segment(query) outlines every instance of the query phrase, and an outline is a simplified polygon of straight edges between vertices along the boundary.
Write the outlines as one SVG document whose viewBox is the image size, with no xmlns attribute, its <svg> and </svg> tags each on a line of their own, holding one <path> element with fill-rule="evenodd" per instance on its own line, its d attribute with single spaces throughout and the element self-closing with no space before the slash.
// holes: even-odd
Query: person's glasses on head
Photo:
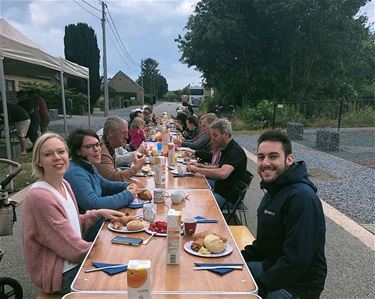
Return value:
<svg viewBox="0 0 375 299">
<path fill-rule="evenodd" d="M 94 151 L 95 149 L 100 150 L 103 144 L 101 143 L 103 142 L 96 142 L 98 143 L 90 144 L 82 145 L 82 148 L 84 148 L 88 150 L 89 151 Z"/>
</svg>

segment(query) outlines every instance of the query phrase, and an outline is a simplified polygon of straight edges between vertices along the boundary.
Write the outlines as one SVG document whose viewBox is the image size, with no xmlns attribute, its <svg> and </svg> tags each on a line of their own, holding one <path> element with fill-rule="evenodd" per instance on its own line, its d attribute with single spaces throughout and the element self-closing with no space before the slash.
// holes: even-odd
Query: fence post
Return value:
<svg viewBox="0 0 375 299">
<path fill-rule="evenodd" d="M 276 110 L 277 103 L 275 102 L 274 101 L 273 114 L 272 129 L 275 129 L 275 124 Z"/>
<path fill-rule="evenodd" d="M 341 123 L 341 119 L 342 109 L 343 101 L 342 99 L 340 100 L 339 111 L 338 122 L 338 126 L 337 130 L 338 132 L 340 131 Z"/>
</svg>

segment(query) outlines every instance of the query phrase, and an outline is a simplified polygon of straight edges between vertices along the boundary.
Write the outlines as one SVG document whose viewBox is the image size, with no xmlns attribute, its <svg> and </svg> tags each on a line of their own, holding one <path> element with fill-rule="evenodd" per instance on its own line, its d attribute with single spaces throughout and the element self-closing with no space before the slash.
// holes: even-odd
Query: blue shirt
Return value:
<svg viewBox="0 0 375 299">
<path fill-rule="evenodd" d="M 109 209 L 118 209 L 126 206 L 133 200 L 132 195 L 129 191 L 126 190 L 127 183 L 121 182 L 110 181 L 102 177 L 97 170 L 95 166 L 84 160 L 77 162 L 70 161 L 69 167 L 64 177 L 70 184 L 74 193 L 81 213 L 85 212 L 86 210 L 106 208 Z"/>
</svg>

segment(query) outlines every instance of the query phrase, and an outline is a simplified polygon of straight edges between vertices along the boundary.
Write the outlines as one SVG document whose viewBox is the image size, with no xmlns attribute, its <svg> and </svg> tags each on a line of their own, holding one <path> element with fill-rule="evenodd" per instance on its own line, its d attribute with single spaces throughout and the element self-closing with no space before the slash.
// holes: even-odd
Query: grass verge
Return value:
<svg viewBox="0 0 375 299">
<path fill-rule="evenodd" d="M 22 155 L 14 160 L 22 165 L 22 169 L 20 173 L 13 179 L 13 183 L 14 189 L 11 193 L 10 191 L 9 194 L 13 194 L 21 190 L 36 181 L 36 178 L 35 178 L 31 176 L 31 167 L 32 153 L 30 152 L 29 151 L 27 155 Z M 0 172 L 0 180 L 6 179 L 5 178 L 9 172 L 9 168 L 5 165 L 1 163 Z M 8 191 L 10 188 L 10 183 L 7 187 Z"/>
</svg>

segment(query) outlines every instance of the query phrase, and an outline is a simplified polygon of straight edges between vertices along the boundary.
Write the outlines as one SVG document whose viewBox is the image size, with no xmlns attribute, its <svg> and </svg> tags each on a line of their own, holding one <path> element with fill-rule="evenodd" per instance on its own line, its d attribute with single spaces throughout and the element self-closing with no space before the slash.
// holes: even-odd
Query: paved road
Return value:
<svg viewBox="0 0 375 299">
<path fill-rule="evenodd" d="M 327 229 L 327 235 L 326 254 L 328 265 L 328 275 L 325 289 L 321 298 L 328 299 L 341 299 L 358 298 L 362 299 L 373 298 L 375 294 L 375 256 L 374 251 L 369 248 L 330 219 L 326 217 Z M 20 208 L 17 209 L 19 220 L 15 226 L 15 231 L 13 236 L 5 237 L 0 237 L 0 248 L 5 249 L 5 256 L 0 265 L 0 276 L 9 276 L 18 280 L 24 288 L 25 298 L 35 298 L 38 291 L 33 285 L 28 276 L 24 266 L 22 248 L 20 226 L 22 219 L 22 213 Z M 260 178 L 256 173 L 255 164 L 250 159 L 248 162 L 248 170 L 252 172 L 255 176 L 246 197 L 245 201 L 248 208 L 247 216 L 250 230 L 255 234 L 256 230 L 256 210 L 259 204 L 262 193 L 259 187 Z M 77 126 L 87 127 L 87 119 L 80 117 L 68 118 L 69 127 L 72 128 Z M 168 103 L 155 106 L 156 113 L 159 114 L 164 111 L 175 113 L 175 104 Z M 94 125 L 93 129 L 99 129 L 104 124 L 104 117 L 99 115 L 94 115 L 91 120 Z M 55 129 L 59 132 L 63 132 L 62 120 L 51 123 L 51 129 Z M 119 111 L 112 111 L 111 114 L 117 114 L 126 118 L 128 117 L 129 109 L 123 110 Z"/>
</svg>

